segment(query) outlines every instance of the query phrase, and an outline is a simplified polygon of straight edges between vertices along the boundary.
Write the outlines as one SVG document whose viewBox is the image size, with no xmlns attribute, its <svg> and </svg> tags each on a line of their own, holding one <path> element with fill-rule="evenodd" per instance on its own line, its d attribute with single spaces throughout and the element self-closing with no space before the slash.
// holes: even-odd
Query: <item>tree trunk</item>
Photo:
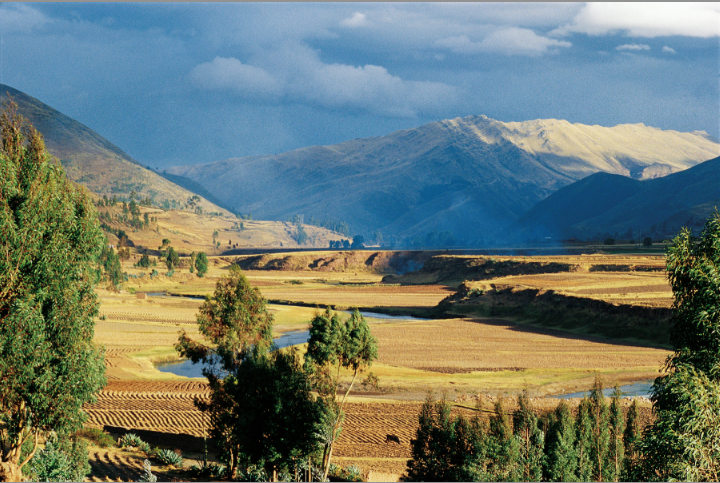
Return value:
<svg viewBox="0 0 720 483">
<path fill-rule="evenodd" d="M 7 462 L 0 462 L 0 482 L 19 482 L 24 481 L 22 473 L 19 466 L 13 463 Z"/>
</svg>

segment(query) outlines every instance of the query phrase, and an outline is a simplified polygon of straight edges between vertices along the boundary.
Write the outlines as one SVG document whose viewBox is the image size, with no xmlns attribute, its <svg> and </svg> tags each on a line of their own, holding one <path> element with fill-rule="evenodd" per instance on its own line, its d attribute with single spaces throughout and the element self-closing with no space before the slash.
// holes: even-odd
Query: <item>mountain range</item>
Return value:
<svg viewBox="0 0 720 483">
<path fill-rule="evenodd" d="M 141 198 L 151 198 L 156 206 L 189 208 L 185 200 L 199 194 L 202 211 L 229 214 L 225 206 L 236 212 L 251 213 L 257 219 L 284 221 L 299 214 L 305 219 L 349 224 L 352 233 L 371 235 L 379 230 L 385 237 L 421 237 L 434 232 L 450 232 L 463 243 L 471 244 L 488 240 L 524 240 L 541 237 L 586 237 L 598 233 L 623 233 L 627 230 L 661 232 L 663 228 L 703 219 L 720 198 L 720 167 L 716 158 L 720 153 L 720 144 L 704 132 L 680 133 L 635 124 L 610 127 L 590 126 L 554 119 L 504 123 L 480 115 L 436 122 L 374 138 L 357 139 L 329 146 L 313 146 L 276 155 L 235 158 L 202 165 L 178 166 L 159 174 L 145 167 L 91 129 L 31 97 L 8 86 L 0 85 L 0 102 L 11 96 L 20 111 L 44 136 L 49 151 L 61 161 L 70 178 L 100 196 L 128 198 L 133 191 Z"/>
<path fill-rule="evenodd" d="M 687 169 L 720 154 L 720 144 L 704 132 L 683 133 L 663 130 L 639 124 L 610 127 L 590 126 L 554 119 L 504 123 L 481 115 L 436 122 L 376 138 L 357 139 L 329 146 L 314 146 L 275 155 L 235 158 L 202 165 L 180 166 L 168 169 L 169 173 L 194 180 L 227 205 L 240 212 L 250 212 L 262 219 L 286 219 L 296 214 L 322 219 L 348 222 L 355 233 L 379 232 L 404 237 L 421 236 L 434 231 L 449 231 L 467 243 L 476 242 L 500 231 L 557 190 L 597 172 L 621 175 L 630 180 L 649 180 Z"/>
</svg>

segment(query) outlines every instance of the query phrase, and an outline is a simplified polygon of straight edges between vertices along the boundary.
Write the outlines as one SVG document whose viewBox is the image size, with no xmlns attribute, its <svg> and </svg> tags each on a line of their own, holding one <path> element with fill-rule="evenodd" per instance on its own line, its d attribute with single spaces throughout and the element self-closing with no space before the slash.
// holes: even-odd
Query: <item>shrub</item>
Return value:
<svg viewBox="0 0 720 483">
<path fill-rule="evenodd" d="M 122 448 L 129 447 L 139 447 L 143 442 L 140 437 L 133 433 L 128 433 L 121 437 L 118 441 L 118 446 Z"/>
<path fill-rule="evenodd" d="M 95 445 L 103 448 L 115 446 L 115 441 L 112 436 L 99 429 L 95 428 L 83 428 L 76 433 L 76 435 L 85 439 L 91 442 Z"/>
<path fill-rule="evenodd" d="M 31 481 L 82 481 L 85 475 L 89 474 L 91 470 L 88 460 L 87 443 L 82 439 L 73 439 L 72 444 L 69 438 L 60 439 L 53 431 L 47 441 L 44 448 L 37 451 L 27 466 L 27 473 Z"/>
<path fill-rule="evenodd" d="M 220 479 L 225 477 L 228 467 L 212 463 L 211 463 L 209 464 L 205 464 L 201 466 L 192 465 L 190 469 L 190 473 L 194 476 L 200 478 L 209 478 L 215 480 Z"/>
<path fill-rule="evenodd" d="M 173 466 L 180 469 L 183 465 L 183 460 L 181 456 L 173 450 L 167 449 L 156 449 L 153 455 L 155 459 L 164 464 L 169 466 Z"/>
</svg>

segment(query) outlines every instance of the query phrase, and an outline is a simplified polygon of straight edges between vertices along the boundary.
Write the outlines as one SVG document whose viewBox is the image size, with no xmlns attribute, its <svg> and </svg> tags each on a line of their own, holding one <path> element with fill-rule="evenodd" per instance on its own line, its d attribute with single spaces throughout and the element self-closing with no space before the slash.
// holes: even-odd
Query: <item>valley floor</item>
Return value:
<svg viewBox="0 0 720 483">
<path fill-rule="evenodd" d="M 341 466 L 357 464 L 372 481 L 397 480 L 405 469 L 420 407 L 429 390 L 454 402 L 455 410 L 487 417 L 497 397 L 505 398 L 511 411 L 514 397 L 525 388 L 532 397 L 532 402 L 539 410 L 553 410 L 558 400 L 545 396 L 587 390 L 597 374 L 607 386 L 655 378 L 669 350 L 647 344 L 631 344 L 590 335 L 524 324 L 515 318 L 468 316 L 457 316 L 447 319 L 420 320 L 367 318 L 379 343 L 379 360 L 369 369 L 379 378 L 379 389 L 357 381 L 348 405 L 346 421 L 333 459 Z M 208 296 L 233 259 L 211 258 L 211 269 L 205 278 L 178 272 L 171 278 L 160 275 L 150 280 L 149 271 L 125 267 L 132 276 L 121 293 L 98 290 L 102 301 L 95 339 L 106 346 L 107 384 L 96 403 L 87 406 L 88 426 L 103 428 L 117 438 L 126 432 L 135 432 L 152 445 L 181 450 L 185 459 L 185 471 L 152 465 L 160 480 L 188 480 L 187 468 L 202 459 L 206 417 L 193 405 L 193 399 L 209 395 L 204 379 L 190 379 L 159 371 L 154 363 L 179 359 L 173 347 L 181 329 L 198 338 L 195 316 L 202 299 L 138 294 L 162 292 Z M 456 292 L 457 284 L 403 285 L 381 283 L 384 275 L 353 267 L 342 271 L 284 270 L 248 270 L 246 275 L 271 303 L 276 333 L 306 328 L 314 313 L 329 304 L 338 310 L 354 308 L 422 314 Z M 653 304 L 667 305 L 672 296 L 661 272 L 601 271 L 587 269 L 578 273 L 505 276 L 486 279 L 481 283 L 518 284 L 573 292 L 573 296 L 591 297 L 611 303 L 653 300 Z M 138 480 L 144 456 L 136 452 L 92 447 L 92 481 Z M 639 399 L 644 423 L 651 421 L 649 400 Z M 605 266 L 630 265 L 611 258 L 602 261 Z M 400 436 L 400 444 L 386 442 L 386 433 Z M 658 265 L 661 256 L 640 265 Z"/>
</svg>

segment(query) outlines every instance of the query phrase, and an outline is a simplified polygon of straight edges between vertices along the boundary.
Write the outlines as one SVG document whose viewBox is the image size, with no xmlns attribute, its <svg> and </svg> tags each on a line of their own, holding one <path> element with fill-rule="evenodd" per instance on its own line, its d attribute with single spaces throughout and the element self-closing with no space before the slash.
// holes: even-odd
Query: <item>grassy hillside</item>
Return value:
<svg viewBox="0 0 720 483">
<path fill-rule="evenodd" d="M 515 234 L 518 240 L 551 236 L 555 238 L 586 238 L 606 234 L 626 234 L 631 228 L 636 238 L 645 233 L 657 238 L 665 238 L 675 235 L 683 226 L 698 229 L 720 203 L 720 158 L 714 158 L 684 171 L 661 178 L 642 181 L 631 180 L 621 176 L 598 173 L 564 188 L 539 203 L 519 219 L 507 232 L 508 236 Z"/>
<path fill-rule="evenodd" d="M 485 239 L 518 218 L 535 204 L 560 188 L 596 172 L 606 172 L 639 179 L 646 179 L 685 169 L 720 154 L 720 145 L 703 133 L 682 133 L 660 130 L 640 125 L 626 125 L 613 127 L 587 126 L 554 120 L 541 120 L 522 123 L 503 123 L 480 115 L 438 122 L 376 138 L 358 139 L 330 146 L 315 146 L 272 156 L 258 156 L 226 160 L 204 165 L 170 168 L 168 172 L 195 180 L 219 198 L 241 212 L 248 212 L 265 219 L 285 219 L 295 214 L 351 223 L 353 233 L 371 233 L 375 230 L 404 237 L 446 231 L 470 243 Z"/>
<path fill-rule="evenodd" d="M 133 191 L 141 198 L 151 198 L 155 205 L 178 208 L 185 207 L 187 201 L 194 193 L 162 177 L 141 165 L 117 147 L 89 128 L 22 92 L 0 83 L 0 102 L 8 101 L 8 94 L 17 104 L 19 113 L 30 121 L 38 131 L 42 133 L 48 150 L 60 160 L 69 178 L 82 185 L 101 197 L 105 195 L 109 198 L 115 196 L 121 199 L 128 199 Z M 215 212 L 230 215 L 228 211 L 202 198 L 197 204 L 204 212 Z"/>
</svg>

